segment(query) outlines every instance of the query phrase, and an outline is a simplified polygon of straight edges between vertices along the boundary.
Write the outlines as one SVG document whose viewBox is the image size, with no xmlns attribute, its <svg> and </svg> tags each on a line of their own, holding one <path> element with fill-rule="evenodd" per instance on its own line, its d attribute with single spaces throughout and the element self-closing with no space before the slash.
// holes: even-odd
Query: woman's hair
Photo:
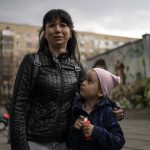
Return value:
<svg viewBox="0 0 150 150">
<path fill-rule="evenodd" d="M 40 30 L 39 35 L 39 50 L 38 50 L 39 52 L 44 50 L 48 45 L 48 43 L 44 36 L 44 32 L 46 28 L 46 25 L 47 23 L 52 21 L 58 18 L 59 17 L 61 21 L 67 24 L 67 25 L 70 29 L 72 36 L 68 41 L 67 46 L 67 48 L 69 55 L 79 59 L 80 57 L 77 41 L 76 33 L 73 29 L 73 24 L 71 16 L 64 10 L 60 9 L 53 9 L 49 11 L 48 11 L 43 18 L 43 24 Z"/>
</svg>

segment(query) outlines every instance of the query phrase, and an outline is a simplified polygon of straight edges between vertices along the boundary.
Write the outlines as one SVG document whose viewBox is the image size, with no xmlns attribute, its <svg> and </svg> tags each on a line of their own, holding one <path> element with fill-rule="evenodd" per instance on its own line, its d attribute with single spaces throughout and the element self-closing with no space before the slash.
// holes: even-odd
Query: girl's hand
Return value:
<svg viewBox="0 0 150 150">
<path fill-rule="evenodd" d="M 77 120 L 76 120 L 74 124 L 74 128 L 80 130 L 82 127 L 84 123 L 84 118 L 81 114 Z"/>
<path fill-rule="evenodd" d="M 83 127 L 83 131 L 84 137 L 90 137 L 93 131 L 94 125 L 90 124 L 84 124 Z"/>
</svg>

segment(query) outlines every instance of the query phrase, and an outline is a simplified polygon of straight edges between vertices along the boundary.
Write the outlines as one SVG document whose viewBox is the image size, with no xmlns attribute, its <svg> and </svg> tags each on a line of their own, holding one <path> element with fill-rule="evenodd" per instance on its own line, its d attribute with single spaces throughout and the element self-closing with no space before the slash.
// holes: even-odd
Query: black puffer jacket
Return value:
<svg viewBox="0 0 150 150">
<path fill-rule="evenodd" d="M 71 103 L 76 93 L 78 87 L 82 81 L 84 73 L 81 65 L 78 61 L 74 59 L 69 57 L 66 53 L 58 55 L 60 56 L 54 60 L 51 56 L 47 50 L 39 53 L 41 64 L 38 73 L 37 79 L 33 89 L 31 93 L 31 87 L 32 75 L 34 63 L 34 54 L 29 54 L 25 56 L 19 68 L 16 79 L 14 87 L 14 94 L 12 107 L 11 128 L 11 142 L 12 150 L 29 150 L 29 147 L 27 141 L 48 142 L 53 141 L 64 142 L 66 134 L 68 127 L 68 115 L 69 117 Z"/>
</svg>

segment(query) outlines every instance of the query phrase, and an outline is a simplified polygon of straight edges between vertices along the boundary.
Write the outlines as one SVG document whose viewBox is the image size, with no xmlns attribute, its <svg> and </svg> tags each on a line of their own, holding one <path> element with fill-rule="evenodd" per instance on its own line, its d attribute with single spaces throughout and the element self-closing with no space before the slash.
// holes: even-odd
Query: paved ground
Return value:
<svg viewBox="0 0 150 150">
<path fill-rule="evenodd" d="M 124 150 L 150 150 L 150 108 L 145 108 L 147 109 L 130 111 L 129 110 L 125 112 L 125 118 L 120 123 L 124 132 L 125 137 L 126 139 L 126 143 L 123 149 Z"/>
<path fill-rule="evenodd" d="M 145 108 L 147 109 L 139 110 L 125 111 L 125 117 L 120 123 L 124 132 L 126 140 L 126 143 L 123 149 L 124 150 L 150 150 L 150 108 Z M 0 131 L 0 150 L 10 150 L 10 146 L 11 145 L 7 144 L 7 132 L 3 132 L 2 134 Z"/>
<path fill-rule="evenodd" d="M 121 123 L 122 129 L 123 129 L 126 140 L 126 143 L 123 149 L 124 150 L 150 150 L 150 120 L 123 120 Z"/>
<path fill-rule="evenodd" d="M 10 150 L 10 146 L 11 145 L 7 144 L 7 134 L 8 136 L 7 132 L 8 134 L 7 130 L 3 132 L 1 130 L 0 133 L 0 150 Z"/>
</svg>

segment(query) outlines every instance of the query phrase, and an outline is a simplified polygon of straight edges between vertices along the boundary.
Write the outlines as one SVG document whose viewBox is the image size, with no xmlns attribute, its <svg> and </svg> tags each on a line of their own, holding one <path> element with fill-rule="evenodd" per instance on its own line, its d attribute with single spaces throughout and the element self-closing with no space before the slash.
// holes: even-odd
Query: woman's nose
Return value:
<svg viewBox="0 0 150 150">
<path fill-rule="evenodd" d="M 57 24 L 55 27 L 56 32 L 57 31 L 60 31 L 61 27 L 60 29 L 60 25 Z"/>
</svg>

